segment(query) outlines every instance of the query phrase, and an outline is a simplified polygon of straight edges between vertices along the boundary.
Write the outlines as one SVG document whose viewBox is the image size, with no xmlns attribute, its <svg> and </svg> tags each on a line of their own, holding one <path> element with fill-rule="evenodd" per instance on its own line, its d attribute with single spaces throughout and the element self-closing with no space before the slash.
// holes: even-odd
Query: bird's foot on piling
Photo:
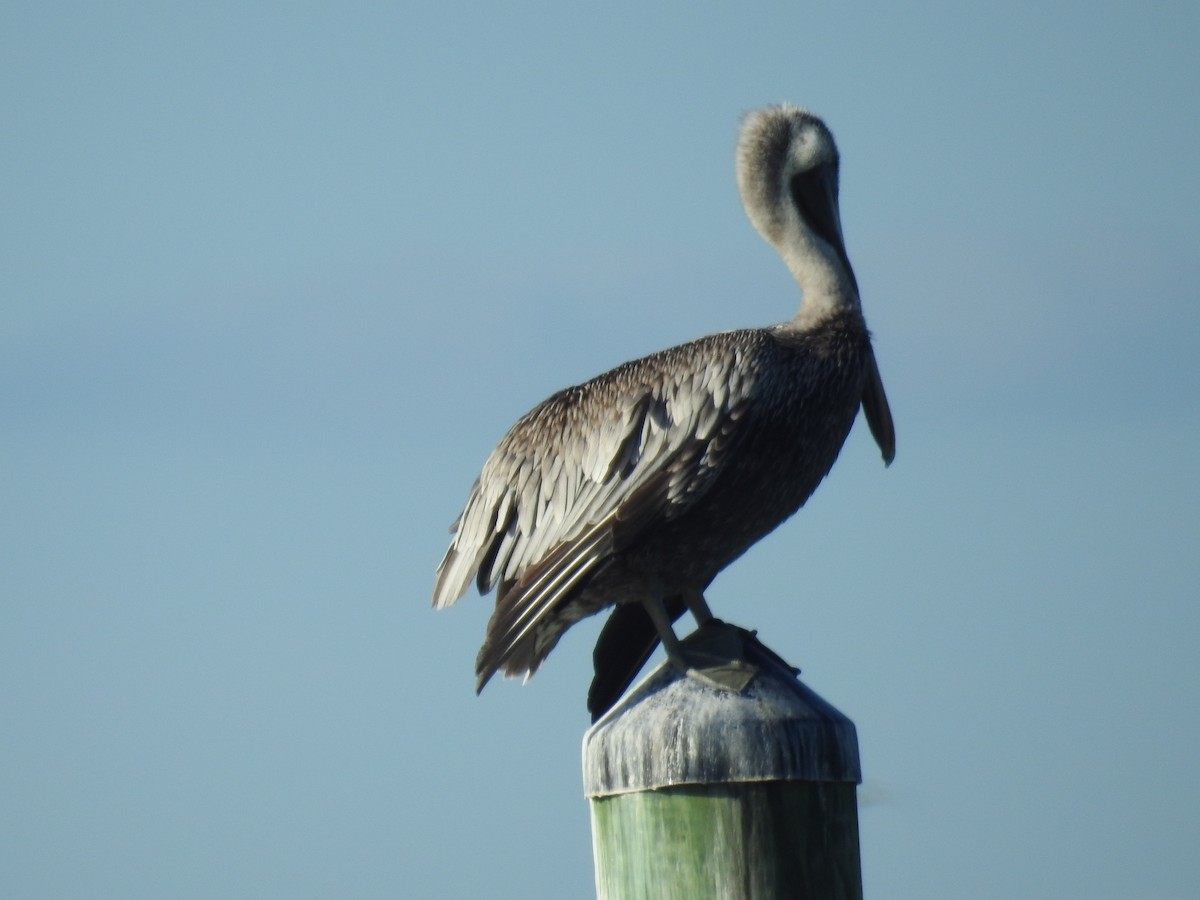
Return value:
<svg viewBox="0 0 1200 900">
<path fill-rule="evenodd" d="M 681 658 L 671 660 L 677 669 L 687 676 L 714 689 L 739 694 L 747 688 L 759 671 L 758 667 L 744 660 L 744 639 L 750 633 L 717 619 L 711 619 L 681 642 Z"/>
<path fill-rule="evenodd" d="M 689 666 L 684 673 L 687 677 L 716 690 L 739 694 L 747 688 L 759 671 L 755 666 L 740 660 L 731 660 L 721 664 L 713 665 Z"/>
</svg>

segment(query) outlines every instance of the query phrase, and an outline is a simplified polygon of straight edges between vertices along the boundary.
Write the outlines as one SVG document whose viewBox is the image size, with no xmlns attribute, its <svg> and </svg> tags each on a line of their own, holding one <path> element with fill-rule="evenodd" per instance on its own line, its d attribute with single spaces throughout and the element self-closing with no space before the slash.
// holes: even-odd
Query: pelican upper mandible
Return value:
<svg viewBox="0 0 1200 900">
<path fill-rule="evenodd" d="M 742 122 L 736 153 L 737 184 L 747 217 L 780 255 L 798 284 L 803 298 L 794 319 L 775 326 L 718 333 L 635 360 L 549 397 L 514 424 L 488 458 L 455 525 L 451 545 L 437 570 L 432 604 L 441 609 L 455 602 L 474 579 L 481 594 L 497 589 L 495 609 L 476 663 L 479 691 L 495 673 L 531 676 L 573 622 L 615 605 L 594 651 L 595 675 L 587 705 L 596 719 L 620 697 L 661 639 L 672 663 L 684 670 L 697 669 L 671 627 L 687 607 L 702 626 L 712 618 L 703 594 L 718 573 L 802 506 L 834 464 L 861 406 L 886 464 L 894 457 L 894 427 L 860 304 L 858 288 L 844 245 L 838 203 L 839 156 L 832 135 L 821 119 L 795 106 L 780 105 L 749 113 Z"/>
</svg>

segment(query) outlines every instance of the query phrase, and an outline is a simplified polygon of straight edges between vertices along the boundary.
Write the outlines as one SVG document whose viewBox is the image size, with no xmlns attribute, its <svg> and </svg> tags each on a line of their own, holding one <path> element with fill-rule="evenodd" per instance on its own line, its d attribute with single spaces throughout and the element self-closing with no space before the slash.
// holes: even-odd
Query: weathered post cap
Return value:
<svg viewBox="0 0 1200 900">
<path fill-rule="evenodd" d="M 632 690 L 585 734 L 583 749 L 585 794 L 591 798 L 679 785 L 769 781 L 862 782 L 856 732 L 852 721 L 799 681 L 795 670 L 762 644 L 750 631 L 715 622 L 684 642 L 741 642 L 737 657 L 758 671 L 741 693 L 707 687 L 664 663 Z"/>
</svg>

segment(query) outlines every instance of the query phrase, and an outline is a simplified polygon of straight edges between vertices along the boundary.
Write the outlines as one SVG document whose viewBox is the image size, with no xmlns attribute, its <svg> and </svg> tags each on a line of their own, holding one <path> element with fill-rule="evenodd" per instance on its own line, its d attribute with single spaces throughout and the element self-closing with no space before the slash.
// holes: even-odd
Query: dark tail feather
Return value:
<svg viewBox="0 0 1200 900">
<path fill-rule="evenodd" d="M 620 698 L 637 676 L 659 643 L 659 637 L 652 621 L 640 602 L 620 604 L 611 613 L 600 634 L 593 653 L 594 677 L 589 690 L 587 704 L 593 723 L 606 713 Z M 665 599 L 665 605 L 672 622 L 678 620 L 686 610 L 683 600 L 677 596 Z"/>
</svg>

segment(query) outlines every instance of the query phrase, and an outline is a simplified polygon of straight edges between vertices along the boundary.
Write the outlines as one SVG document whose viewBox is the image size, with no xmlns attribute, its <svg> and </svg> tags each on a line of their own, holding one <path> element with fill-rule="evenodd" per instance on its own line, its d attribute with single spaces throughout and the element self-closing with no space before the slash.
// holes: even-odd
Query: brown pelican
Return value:
<svg viewBox="0 0 1200 900">
<path fill-rule="evenodd" d="M 531 677 L 570 624 L 616 604 L 596 644 L 589 708 L 597 718 L 622 694 L 661 639 L 672 663 L 693 675 L 702 667 L 676 637 L 671 625 L 688 607 L 702 626 L 713 620 L 702 594 L 720 571 L 800 508 L 830 470 L 861 406 L 886 464 L 895 456 L 893 423 L 860 306 L 858 287 L 844 246 L 838 203 L 839 158 L 832 135 L 820 118 L 784 104 L 751 113 L 743 121 L 735 155 L 739 193 L 750 222 L 779 253 L 800 287 L 803 299 L 795 318 L 780 325 L 716 334 L 636 360 L 551 396 L 518 421 L 489 456 L 454 527 L 454 539 L 438 569 L 432 602 L 437 609 L 453 604 L 474 578 L 481 594 L 497 588 L 496 604 L 476 665 L 479 691 L 497 671 Z"/>
</svg>

